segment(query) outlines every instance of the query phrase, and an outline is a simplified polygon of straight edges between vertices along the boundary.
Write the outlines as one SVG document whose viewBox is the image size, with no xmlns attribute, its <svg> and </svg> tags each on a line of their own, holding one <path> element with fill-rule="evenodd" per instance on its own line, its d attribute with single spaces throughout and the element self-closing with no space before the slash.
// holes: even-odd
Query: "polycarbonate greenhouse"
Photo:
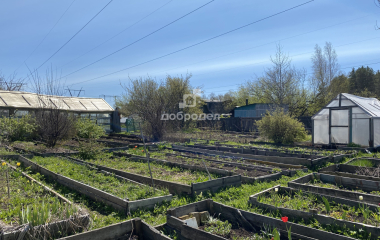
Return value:
<svg viewBox="0 0 380 240">
<path fill-rule="evenodd" d="M 115 110 L 102 98 L 69 97 L 44 95 L 26 92 L 6 91 L 0 90 L 0 117 L 8 117 L 12 116 L 17 117 L 21 117 L 24 115 L 29 114 L 33 115 L 36 110 L 42 109 L 50 106 L 60 110 L 69 112 L 76 116 L 86 117 L 96 121 L 97 124 L 102 126 L 107 131 L 112 130 L 112 116 Z"/>
<path fill-rule="evenodd" d="M 375 98 L 366 98 L 344 93 L 339 94 L 339 95 L 312 117 L 313 125 L 312 140 L 314 144 L 321 144 L 325 145 L 332 144 L 345 144 L 354 143 L 363 146 L 375 147 L 380 146 L 380 101 Z"/>
</svg>

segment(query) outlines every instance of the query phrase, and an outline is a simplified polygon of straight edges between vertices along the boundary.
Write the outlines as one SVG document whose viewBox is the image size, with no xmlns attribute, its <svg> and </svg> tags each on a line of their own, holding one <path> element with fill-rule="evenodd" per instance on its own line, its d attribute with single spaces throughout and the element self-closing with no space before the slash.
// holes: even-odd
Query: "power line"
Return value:
<svg viewBox="0 0 380 240">
<path fill-rule="evenodd" d="M 70 86 L 82 83 L 91 81 L 121 72 L 150 62 L 169 56 L 174 54 L 188 49 L 199 45 L 223 36 L 236 31 L 254 24 L 265 20 L 281 14 L 289 11 L 307 4 L 312 2 L 315 0 L 310 0 L 310 1 L 303 3 L 287 9 L 271 15 L 267 17 L 261 19 L 242 26 L 223 33 L 213 37 L 207 39 L 197 43 L 191 45 L 172 52 L 153 59 L 134 65 L 130 67 L 119 70 L 102 76 L 83 81 L 73 84 Z"/>
<path fill-rule="evenodd" d="M 191 14 L 204 7 L 212 2 L 216 1 L 214 0 L 212 0 L 186 14 L 167 24 L 152 32 L 125 46 L 93 62 L 85 66 L 66 75 L 61 78 L 64 78 L 71 75 L 88 67 L 94 64 L 111 56 L 127 48 L 144 39 L 167 27 Z"/>
<path fill-rule="evenodd" d="M 161 73 L 169 71 L 188 66 L 194 65 L 205 62 L 220 58 L 238 53 L 243 52 L 256 48 L 272 44 L 277 42 L 286 40 L 290 39 L 304 35 L 322 30 L 346 23 L 363 18 L 370 16 L 372 14 L 368 14 L 368 15 L 342 22 L 332 25 L 324 27 L 314 30 L 303 33 L 298 34 L 288 37 L 280 39 L 256 46 L 243 49 L 226 54 L 200 61 L 185 65 L 184 65 L 166 70 L 164 71 L 158 72 L 156 73 Z"/>
<path fill-rule="evenodd" d="M 120 32 L 103 42 L 93 48 L 76 58 L 66 63 L 59 68 L 61 68 L 82 57 L 89 53 L 97 48 L 113 39 L 129 29 L 136 25 L 142 21 L 155 13 L 166 6 L 167 5 L 173 1 L 174 0 L 170 0 L 170 1 L 161 6 L 155 10 L 139 20 L 133 24 L 124 29 Z"/>
<path fill-rule="evenodd" d="M 348 67 L 340 68 L 341 69 L 350 69 L 363 66 L 368 66 L 376 64 L 380 64 L 380 62 L 373 62 L 375 63 L 362 64 Z M 245 83 L 238 83 L 240 84 L 235 84 L 221 87 L 213 88 L 204 89 L 204 90 L 213 89 L 221 88 L 225 87 L 236 86 L 244 84 Z M 218 91 L 211 91 L 215 93 L 216 92 L 224 92 L 227 90 L 222 90 Z M 305 75 L 310 75 L 314 73 L 309 73 Z M 229 90 L 231 90 L 230 88 Z"/>
<path fill-rule="evenodd" d="M 64 47 L 77 35 L 94 19 L 113 1 L 114 0 L 110 0 L 98 13 L 94 16 L 81 28 L 67 41 L 55 52 L 45 61 L 38 67 L 34 70 L 34 72 L 36 71 L 52 58 L 54 56 Z"/>
<path fill-rule="evenodd" d="M 27 61 L 39 47 L 44 41 L 47 37 L 60 21 L 63 17 L 73 4 L 76 0 L 73 0 L 66 10 L 64 12 L 60 17 L 58 20 L 49 31 L 44 37 L 41 41 L 34 49 L 29 55 L 23 62 L 23 63 Z M 19 69 L 22 64 L 21 63 L 19 67 L 17 67 L 16 72 Z"/>
<path fill-rule="evenodd" d="M 215 71 L 211 71 L 204 73 L 198 74 L 194 74 L 194 76 L 198 76 L 212 73 L 224 71 L 234 69 L 256 65 L 258 64 L 270 62 L 270 60 L 264 60 L 266 61 L 256 62 L 258 63 L 247 64 L 235 67 L 222 69 L 220 70 Z M 375 39 L 379 39 L 380 37 L 374 37 L 376 38 L 372 38 L 359 41 L 349 43 L 340 45 L 337 45 L 336 48 L 338 48 L 344 46 L 350 45 L 367 41 Z M 290 56 L 291 57 L 299 56 L 302 55 L 314 53 L 312 51 L 311 52 L 307 52 L 294 55 Z"/>
</svg>

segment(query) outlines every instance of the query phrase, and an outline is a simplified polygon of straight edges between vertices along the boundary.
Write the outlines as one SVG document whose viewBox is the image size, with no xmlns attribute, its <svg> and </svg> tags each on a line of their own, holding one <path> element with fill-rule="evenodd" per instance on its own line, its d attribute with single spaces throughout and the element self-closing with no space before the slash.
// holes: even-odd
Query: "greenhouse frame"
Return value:
<svg viewBox="0 0 380 240">
<path fill-rule="evenodd" d="M 376 147 L 380 146 L 380 101 L 375 98 L 366 98 L 346 93 L 341 93 L 328 104 L 312 117 L 313 130 L 312 131 L 312 142 L 317 145 L 346 144 L 352 143 L 367 147 Z"/>
<path fill-rule="evenodd" d="M 95 121 L 107 131 L 113 130 L 112 117 L 115 111 L 104 99 L 100 98 L 69 97 L 63 96 L 44 95 L 35 93 L 11 91 L 0 91 L 0 117 L 21 117 L 28 114 L 34 115 L 35 111 L 43 109 L 54 108 L 71 113 L 75 116 L 87 117 Z"/>
</svg>

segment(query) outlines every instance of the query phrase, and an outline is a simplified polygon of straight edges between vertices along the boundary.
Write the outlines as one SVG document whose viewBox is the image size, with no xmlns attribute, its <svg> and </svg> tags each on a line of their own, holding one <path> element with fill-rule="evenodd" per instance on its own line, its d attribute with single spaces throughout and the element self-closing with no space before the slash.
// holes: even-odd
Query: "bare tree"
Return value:
<svg viewBox="0 0 380 240">
<path fill-rule="evenodd" d="M 164 112 L 165 108 L 165 100 L 163 88 L 163 84 L 157 82 L 151 78 L 145 79 L 140 78 L 135 80 L 130 80 L 130 84 L 121 86 L 125 89 L 125 93 L 122 100 L 116 104 L 122 106 L 122 110 L 127 116 L 134 114 L 138 115 L 145 124 L 144 127 L 144 133 L 150 134 L 155 141 L 161 139 L 164 134 L 166 125 L 166 121 L 161 121 L 161 117 Z"/>
<path fill-rule="evenodd" d="M 0 90 L 13 91 L 21 91 L 22 89 L 26 84 L 24 80 L 25 79 L 19 78 L 17 77 L 17 73 L 15 72 L 11 74 L 7 77 L 1 72 L 0 73 Z"/>
<path fill-rule="evenodd" d="M 314 96 L 314 98 L 318 99 L 319 105 L 324 105 L 330 99 L 327 99 L 328 89 L 330 85 L 332 80 L 339 74 L 339 69 L 340 67 L 337 59 L 337 55 L 330 42 L 326 42 L 323 52 L 321 48 L 318 44 L 315 47 L 315 52 L 312 57 L 313 69 L 313 76 L 311 80 L 312 91 Z"/>
<path fill-rule="evenodd" d="M 57 143 L 60 140 L 68 138 L 74 133 L 74 129 L 73 116 L 68 111 L 68 107 L 62 98 L 64 91 L 64 85 L 59 81 L 56 72 L 51 68 L 46 71 L 44 78 L 40 76 L 37 70 L 30 74 L 33 90 L 37 94 L 38 108 L 35 112 L 36 121 L 38 125 L 38 131 L 39 135 L 46 143 L 47 147 L 54 147 Z"/>
<path fill-rule="evenodd" d="M 189 81 L 191 75 L 187 75 L 184 77 L 175 77 L 167 76 L 165 81 L 157 81 L 151 78 L 143 79 L 130 80 L 130 83 L 122 85 L 125 91 L 121 100 L 117 101 L 117 105 L 125 115 L 129 116 L 134 114 L 139 116 L 144 123 L 144 132 L 151 136 L 155 140 L 161 140 L 166 132 L 172 129 L 177 130 L 189 126 L 190 121 L 184 121 L 180 119 L 170 119 L 170 121 L 164 120 L 162 119 L 163 115 L 176 115 L 181 112 L 181 114 L 190 113 L 194 113 L 199 110 L 198 106 L 201 104 L 196 104 L 197 107 L 188 107 L 180 108 L 178 103 L 183 102 L 184 95 L 192 93 Z"/>
<path fill-rule="evenodd" d="M 277 45 L 276 50 L 276 55 L 270 57 L 273 66 L 265 70 L 264 76 L 260 77 L 254 82 L 249 84 L 253 95 L 258 99 L 265 103 L 271 103 L 279 105 L 286 104 L 291 104 L 292 100 L 297 92 L 299 85 L 299 80 L 297 71 L 293 65 L 291 64 L 291 60 L 288 55 L 284 53 L 281 45 Z"/>
</svg>

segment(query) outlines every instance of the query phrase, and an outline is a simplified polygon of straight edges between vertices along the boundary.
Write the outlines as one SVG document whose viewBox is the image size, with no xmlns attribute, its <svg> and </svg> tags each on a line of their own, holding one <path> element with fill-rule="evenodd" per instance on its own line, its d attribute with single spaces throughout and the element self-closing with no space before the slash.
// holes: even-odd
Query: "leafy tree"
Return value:
<svg viewBox="0 0 380 240">
<path fill-rule="evenodd" d="M 375 87 L 374 89 L 375 83 L 375 74 L 373 69 L 367 66 L 367 67 L 361 66 L 363 67 L 358 68 L 357 70 L 353 69 L 352 70 L 349 77 L 350 85 L 350 93 L 354 94 L 358 94 L 366 89 L 372 89 L 373 93 L 375 93 Z"/>
<path fill-rule="evenodd" d="M 75 125 L 77 136 L 77 137 L 81 138 L 90 139 L 94 139 L 92 140 L 98 139 L 105 134 L 104 128 L 100 126 L 95 123 L 96 122 L 88 118 L 79 118 L 75 121 Z"/>
<path fill-rule="evenodd" d="M 25 115 L 20 118 L 13 117 L 7 118 L 9 117 L 4 117 L 0 118 L 0 129 L 1 133 L 5 138 L 6 140 L 11 141 L 22 141 L 28 138 L 34 133 L 37 128 L 37 126 L 34 119 L 28 114 L 29 115 Z"/>
</svg>

